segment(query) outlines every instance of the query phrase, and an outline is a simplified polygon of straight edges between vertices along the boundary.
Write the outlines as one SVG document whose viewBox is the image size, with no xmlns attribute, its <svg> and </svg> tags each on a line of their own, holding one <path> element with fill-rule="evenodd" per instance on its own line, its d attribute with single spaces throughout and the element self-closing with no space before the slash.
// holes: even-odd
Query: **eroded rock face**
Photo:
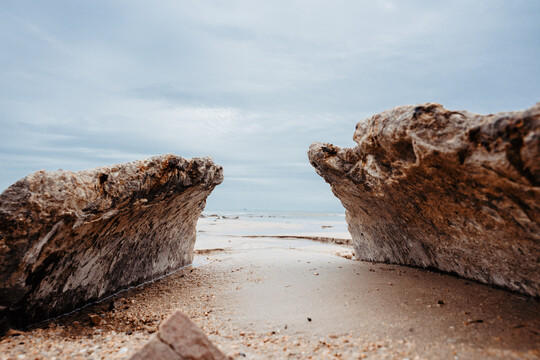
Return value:
<svg viewBox="0 0 540 360">
<path fill-rule="evenodd" d="M 534 296 L 540 296 L 540 103 L 525 111 L 482 116 L 464 111 L 448 111 L 438 104 L 396 107 L 358 123 L 353 139 L 359 144 L 347 150 L 330 144 L 316 143 L 311 145 L 308 156 L 317 173 L 325 179 L 344 206 L 357 257 L 363 260 L 394 263 L 425 267 L 432 267 L 486 283 L 493 284 Z"/>
<path fill-rule="evenodd" d="M 101 299 L 124 288 L 154 279 L 191 263 L 196 235 L 196 222 L 205 205 L 207 196 L 223 179 L 222 167 L 214 164 L 210 158 L 196 158 L 188 160 L 172 155 L 164 155 L 145 160 L 79 172 L 60 171 L 52 172 L 38 171 L 16 182 L 0 195 L 0 331 L 10 326 L 21 326 L 64 313 L 92 301 Z"/>
</svg>

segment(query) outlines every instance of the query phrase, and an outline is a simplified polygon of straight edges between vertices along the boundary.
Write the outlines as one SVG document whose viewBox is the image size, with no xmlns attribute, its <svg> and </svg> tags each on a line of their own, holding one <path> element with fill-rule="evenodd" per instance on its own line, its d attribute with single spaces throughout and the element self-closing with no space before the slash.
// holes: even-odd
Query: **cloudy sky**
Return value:
<svg viewBox="0 0 540 360">
<path fill-rule="evenodd" d="M 352 135 L 357 122 L 373 114 L 398 105 L 440 101 L 446 108 L 484 113 L 525 109 L 540 99 L 540 0 L 416 1 L 314 1 L 197 0 L 143 1 L 3 1 L 0 6 L 0 191 L 28 173 L 38 170 L 78 170 L 139 159 L 164 153 L 173 153 L 186 157 L 210 155 L 225 168 L 225 180 L 209 198 L 207 209 L 334 210 L 343 209 L 324 181 L 316 175 L 307 160 L 306 151 L 313 141 L 326 141 L 342 146 L 353 146 Z"/>
</svg>

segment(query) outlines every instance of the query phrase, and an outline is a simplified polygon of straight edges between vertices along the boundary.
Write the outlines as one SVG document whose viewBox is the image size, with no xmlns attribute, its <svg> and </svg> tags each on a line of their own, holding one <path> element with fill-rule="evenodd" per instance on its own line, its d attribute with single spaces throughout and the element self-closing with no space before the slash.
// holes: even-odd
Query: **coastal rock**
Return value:
<svg viewBox="0 0 540 360">
<path fill-rule="evenodd" d="M 485 283 L 497 285 L 532 296 L 540 296 L 540 103 L 525 111 L 484 115 L 473 114 L 466 111 L 448 111 L 439 104 L 430 103 L 416 106 L 401 106 L 376 115 L 357 124 L 353 139 L 358 145 L 353 148 L 342 148 L 326 143 L 315 143 L 310 146 L 308 156 L 317 173 L 330 184 L 333 192 L 341 201 L 346 210 L 346 217 L 357 257 L 362 260 L 393 263 L 422 267 L 431 267 Z"/>
<path fill-rule="evenodd" d="M 149 281 L 192 263 L 197 220 L 205 205 L 207 197 L 215 187 L 223 181 L 223 170 L 208 158 L 196 158 L 189 160 L 173 155 L 165 155 L 130 163 L 77 172 L 63 171 L 48 172 L 38 171 L 16 182 L 0 195 L 0 333 L 10 326 L 19 327 L 61 314 L 91 302 L 102 299 L 122 289 Z"/>
<path fill-rule="evenodd" d="M 173 359 L 184 360 L 186 359 L 225 360 L 225 356 L 188 317 L 179 311 L 176 311 L 161 325 L 158 333 L 152 336 L 149 342 L 140 350 L 131 357 L 130 360 L 146 360 Z"/>
</svg>

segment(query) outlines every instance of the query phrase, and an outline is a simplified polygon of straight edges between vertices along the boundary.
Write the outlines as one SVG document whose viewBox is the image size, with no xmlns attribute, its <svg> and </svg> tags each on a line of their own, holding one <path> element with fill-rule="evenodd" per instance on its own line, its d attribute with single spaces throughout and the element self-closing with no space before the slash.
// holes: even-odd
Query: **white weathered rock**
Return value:
<svg viewBox="0 0 540 360">
<path fill-rule="evenodd" d="M 0 195 L 0 332 L 10 325 L 20 326 L 61 314 L 90 302 L 101 299 L 124 288 L 154 279 L 191 263 L 196 235 L 196 222 L 205 205 L 207 196 L 223 179 L 222 167 L 214 164 L 210 158 L 196 158 L 188 160 L 172 155 L 164 155 L 145 160 L 79 172 L 61 171 L 52 172 L 38 171 L 16 182 Z"/>
<path fill-rule="evenodd" d="M 316 143 L 311 145 L 308 155 L 317 172 L 331 185 L 332 190 L 344 206 L 357 257 L 364 260 L 396 263 L 422 267 L 432 267 L 486 283 L 500 286 L 534 296 L 540 295 L 540 103 L 525 111 L 482 116 L 464 111 L 448 111 L 438 104 L 396 107 L 358 123 L 354 136 L 357 146 L 350 149 L 342 149 L 330 144 Z"/>
</svg>

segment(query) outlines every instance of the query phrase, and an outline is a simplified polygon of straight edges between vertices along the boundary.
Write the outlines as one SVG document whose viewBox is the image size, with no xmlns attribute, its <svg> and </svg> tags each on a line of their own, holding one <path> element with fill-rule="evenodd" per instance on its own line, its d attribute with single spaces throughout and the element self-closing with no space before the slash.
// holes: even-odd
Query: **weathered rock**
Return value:
<svg viewBox="0 0 540 360">
<path fill-rule="evenodd" d="M 355 148 L 343 149 L 330 144 L 316 143 L 311 145 L 308 154 L 311 163 L 332 189 L 344 206 L 357 257 L 362 260 L 397 263 L 422 267 L 432 267 L 486 283 L 493 284 L 534 296 L 540 296 L 540 103 L 525 111 L 482 116 L 464 111 L 448 111 L 438 104 L 398 107 L 374 116 L 358 123 L 353 139 L 359 144 Z"/>
<path fill-rule="evenodd" d="M 143 359 L 148 360 L 174 359 L 183 360 L 194 360 L 198 359 L 211 360 L 226 360 L 225 356 L 188 317 L 179 311 L 177 311 L 163 322 L 158 333 L 152 336 L 149 342 L 139 351 L 133 355 L 130 359 L 135 360 Z"/>
<path fill-rule="evenodd" d="M 16 182 L 0 195 L 0 333 L 10 325 L 18 327 L 60 314 L 90 302 L 101 299 L 124 288 L 142 283 L 173 271 L 192 262 L 197 220 L 205 205 L 207 196 L 223 179 L 222 168 L 214 164 L 210 158 L 196 158 L 188 160 L 172 155 L 164 155 L 145 160 L 79 172 L 60 171 L 52 172 L 39 171 Z"/>
</svg>

